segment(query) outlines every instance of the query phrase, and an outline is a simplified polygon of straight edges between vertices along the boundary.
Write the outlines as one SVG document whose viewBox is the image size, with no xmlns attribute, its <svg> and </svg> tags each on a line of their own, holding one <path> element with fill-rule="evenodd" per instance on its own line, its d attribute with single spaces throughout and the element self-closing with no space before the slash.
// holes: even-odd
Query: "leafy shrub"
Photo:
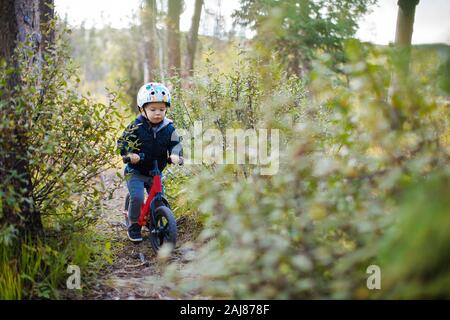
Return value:
<svg viewBox="0 0 450 320">
<path fill-rule="evenodd" d="M 450 219 L 448 212 L 450 206 L 447 189 L 449 184 L 449 175 L 448 168 L 425 178 L 420 178 L 403 195 L 400 207 L 396 213 L 398 221 L 386 234 L 380 245 L 379 261 L 382 266 L 383 296 L 394 298 L 408 299 L 431 298 L 447 299 L 449 297 L 450 275 L 447 267 L 450 262 L 449 247 L 450 241 L 449 237 Z"/>
<path fill-rule="evenodd" d="M 94 102 L 90 97 L 82 96 L 78 93 L 79 77 L 70 56 L 65 37 L 67 29 L 59 32 L 55 44 L 47 47 L 40 58 L 31 60 L 34 50 L 27 41 L 18 49 L 10 63 L 0 62 L 0 144 L 2 152 L 2 181 L 0 181 L 0 264 L 2 289 L 1 298 L 57 297 L 57 287 L 66 275 L 65 266 L 71 262 L 85 265 L 94 251 L 95 243 L 83 244 L 79 239 L 88 239 L 91 232 L 87 227 L 92 226 L 104 208 L 104 201 L 115 189 L 106 190 L 99 177 L 100 173 L 113 166 L 116 149 L 116 135 L 119 125 L 119 115 L 116 103 L 116 94 L 111 92 L 109 105 Z M 44 233 L 39 239 L 27 240 L 21 234 L 19 239 L 15 221 L 6 220 L 6 210 L 12 211 L 20 221 L 24 203 L 31 203 L 43 219 Z M 10 184 L 12 180 L 25 174 L 14 169 L 8 172 L 3 161 L 11 157 L 27 163 L 26 169 L 30 175 L 32 188 L 30 195 Z M 11 87 L 13 77 L 21 77 L 17 86 Z"/>
<path fill-rule="evenodd" d="M 116 95 L 111 92 L 109 105 L 94 102 L 88 97 L 80 96 L 77 91 L 79 79 L 76 75 L 76 70 L 68 54 L 68 49 L 62 34 L 57 40 L 56 45 L 44 52 L 42 64 L 26 65 L 26 56 L 30 51 L 25 49 L 20 51 L 18 71 L 3 65 L 1 92 L 14 92 L 9 101 L 2 98 L 2 133 L 2 143 L 7 151 L 7 144 L 15 141 L 13 128 L 17 125 L 25 125 L 27 144 L 24 153 L 29 160 L 29 169 L 32 179 L 34 205 L 51 227 L 58 229 L 71 226 L 76 230 L 85 226 L 93 221 L 102 208 L 101 200 L 105 197 L 104 191 L 98 187 L 98 182 L 95 178 L 102 172 L 111 167 L 115 153 L 115 138 L 119 123 L 119 115 L 115 102 Z M 7 74 L 17 73 L 22 75 L 21 86 L 14 90 L 7 85 Z M 29 121 L 22 123 L 11 123 L 7 117 L 18 119 L 23 118 L 26 112 Z M 14 115 L 6 111 L 11 103 L 15 104 Z"/>
<path fill-rule="evenodd" d="M 366 267 L 377 263 L 394 278 L 399 277 L 406 281 L 407 275 L 394 274 L 395 266 L 403 266 L 418 277 L 424 287 L 437 281 L 427 270 L 444 270 L 447 255 L 444 247 L 443 225 L 431 244 L 425 237 L 404 232 L 415 227 L 412 217 L 399 235 L 401 242 L 387 240 L 385 249 L 378 248 L 392 225 L 396 226 L 398 208 L 407 205 L 400 195 L 416 181 L 448 168 L 448 121 L 446 106 L 413 78 L 407 79 L 389 96 L 390 75 L 395 71 L 392 53 L 389 49 L 370 48 L 351 41 L 346 45 L 348 61 L 337 74 L 329 68 L 326 54 L 316 64 L 310 80 L 311 100 L 306 101 L 307 93 L 300 90 L 294 92 L 300 103 L 295 124 L 282 128 L 287 139 L 286 151 L 281 153 L 279 174 L 264 177 L 250 171 L 246 178 L 238 174 L 239 167 L 221 166 L 199 172 L 192 179 L 187 190 L 194 190 L 187 196 L 205 217 L 204 227 L 194 251 L 188 249 L 185 259 L 189 261 L 181 270 L 174 264 L 170 265 L 162 283 L 181 295 L 193 291 L 202 296 L 234 298 L 368 298 L 376 296 L 366 288 Z M 227 87 L 210 74 L 204 93 L 195 96 L 207 106 L 201 117 L 213 124 L 223 120 L 228 126 L 232 111 L 241 107 L 232 103 L 207 114 L 231 95 L 224 94 Z M 401 246 L 416 240 L 420 242 L 414 248 L 430 248 L 436 260 L 422 262 L 431 268 L 417 269 L 391 257 L 398 253 L 402 255 L 409 253 L 415 262 L 421 254 L 409 248 L 406 252 Z M 278 127 L 272 116 L 295 98 L 284 101 L 260 100 L 257 124 L 273 128 Z M 433 291 L 416 291 L 414 297 L 448 296 L 448 291 L 441 286 Z M 425 216 L 430 209 L 440 222 L 446 223 L 441 211 L 425 205 L 433 195 L 429 195 L 420 202 Z M 408 285 L 397 291 L 381 291 L 381 297 L 407 297 Z M 423 216 L 423 230 L 434 230 L 440 224 Z M 265 94 L 271 97 L 279 95 L 280 86 L 274 86 Z M 284 88 L 289 81 L 301 86 L 298 80 L 285 80 L 278 76 Z M 443 182 L 435 189 L 443 192 Z M 447 279 L 448 273 L 443 271 L 441 279 Z M 437 208 L 446 207 L 443 201 Z"/>
</svg>

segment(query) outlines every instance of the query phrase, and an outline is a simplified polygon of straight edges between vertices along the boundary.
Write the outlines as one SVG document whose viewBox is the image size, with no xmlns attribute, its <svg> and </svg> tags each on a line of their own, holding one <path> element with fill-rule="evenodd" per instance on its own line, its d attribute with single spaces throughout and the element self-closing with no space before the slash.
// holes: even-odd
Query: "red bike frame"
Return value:
<svg viewBox="0 0 450 320">
<path fill-rule="evenodd" d="M 166 206 L 170 209 L 169 203 L 165 198 L 161 178 L 161 172 L 159 169 L 157 160 L 153 161 L 154 168 L 151 172 L 153 178 L 153 182 L 147 198 L 144 204 L 142 204 L 140 214 L 138 221 L 138 225 L 145 226 L 150 222 L 151 222 L 153 226 L 157 224 L 152 213 L 156 211 L 155 203 L 161 204 Z M 123 159 L 124 163 L 130 162 L 130 158 L 128 156 L 124 156 Z M 180 166 L 184 162 L 182 157 L 180 157 Z M 144 154 L 139 154 L 142 160 L 144 158 Z M 168 163 L 172 163 L 169 157 Z"/>
<path fill-rule="evenodd" d="M 141 210 L 138 222 L 141 226 L 144 226 L 148 224 L 150 214 L 152 210 L 150 210 L 153 199 L 161 197 L 163 192 L 162 187 L 161 176 L 159 170 L 155 169 L 159 174 L 153 176 L 153 182 L 148 196 L 145 203 L 141 205 Z"/>
</svg>

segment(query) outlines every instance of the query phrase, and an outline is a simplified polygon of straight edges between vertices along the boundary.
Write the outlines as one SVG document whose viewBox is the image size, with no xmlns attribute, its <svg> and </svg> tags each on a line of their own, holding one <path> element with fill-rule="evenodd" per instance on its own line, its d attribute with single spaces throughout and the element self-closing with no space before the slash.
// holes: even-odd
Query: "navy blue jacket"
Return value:
<svg viewBox="0 0 450 320">
<path fill-rule="evenodd" d="M 148 176 L 153 168 L 153 160 L 157 160 L 159 169 L 161 171 L 166 167 L 168 156 L 174 154 L 182 156 L 182 148 L 180 139 L 173 125 L 172 120 L 165 118 L 157 127 L 152 127 L 149 123 L 147 119 L 140 115 L 127 127 L 117 142 L 121 155 L 123 156 L 129 153 L 144 154 L 144 159 L 135 164 L 127 163 L 129 169 L 137 170 L 140 174 Z"/>
</svg>

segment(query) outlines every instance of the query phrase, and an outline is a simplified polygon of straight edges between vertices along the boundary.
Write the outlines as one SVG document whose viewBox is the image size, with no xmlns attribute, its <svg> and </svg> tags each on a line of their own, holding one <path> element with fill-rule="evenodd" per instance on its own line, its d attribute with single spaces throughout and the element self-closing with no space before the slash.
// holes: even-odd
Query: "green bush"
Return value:
<svg viewBox="0 0 450 320">
<path fill-rule="evenodd" d="M 450 273 L 447 267 L 450 262 L 450 236 L 448 231 L 450 226 L 448 187 L 449 183 L 449 172 L 447 166 L 446 170 L 418 180 L 407 190 L 402 198 L 401 204 L 396 214 L 398 221 L 388 232 L 380 245 L 379 261 L 382 268 L 383 290 L 383 296 L 405 299 L 435 298 L 446 299 L 450 298 Z"/>
<path fill-rule="evenodd" d="M 27 42 L 20 47 L 9 64 L 0 62 L 0 144 L 2 152 L 2 180 L 0 184 L 0 243 L 2 298 L 58 297 L 57 288 L 67 275 L 65 267 L 72 263 L 85 265 L 94 251 L 95 243 L 84 243 L 79 239 L 88 239 L 93 231 L 88 230 L 104 210 L 104 201 L 115 189 L 106 190 L 98 176 L 113 165 L 116 154 L 116 136 L 120 126 L 115 93 L 111 92 L 109 105 L 94 102 L 89 96 L 81 96 L 78 92 L 79 80 L 76 69 L 68 53 L 69 49 L 65 38 L 67 30 L 62 30 L 57 36 L 55 44 L 47 47 L 40 60 L 29 62 L 34 52 Z M 5 219 L 7 210 L 11 211 L 21 220 L 21 209 L 26 202 L 30 202 L 42 218 L 44 230 L 39 239 L 25 240 L 12 220 Z M 32 187 L 30 196 L 11 185 L 11 180 L 24 175 L 16 170 L 6 171 L 3 160 L 13 156 L 18 161 L 26 160 Z M 11 88 L 11 79 L 21 75 L 17 86 Z"/>
<path fill-rule="evenodd" d="M 14 127 L 22 123 L 12 123 L 8 120 L 24 118 L 25 113 L 29 120 L 25 124 L 27 144 L 24 153 L 29 161 L 29 169 L 32 179 L 34 204 L 43 217 L 48 226 L 58 230 L 67 227 L 77 230 L 93 221 L 102 208 L 101 200 L 107 195 L 101 188 L 96 178 L 102 172 L 110 168 L 116 151 L 115 140 L 120 118 L 116 104 L 116 94 L 111 92 L 109 105 L 96 103 L 88 97 L 82 96 L 77 91 L 79 79 L 69 54 L 63 32 L 57 39 L 57 43 L 46 51 L 43 56 L 43 64 L 26 65 L 26 56 L 29 51 L 25 49 L 20 51 L 18 71 L 3 65 L 0 91 L 5 92 L 14 92 L 9 101 L 2 98 L 2 109 L 7 109 L 11 103 L 15 104 L 14 115 L 2 111 L 2 145 L 8 150 L 7 143 L 14 143 Z M 15 72 L 22 75 L 21 86 L 13 90 L 7 86 L 7 74 Z M 7 188 L 7 183 L 3 182 L 2 187 Z"/>
<path fill-rule="evenodd" d="M 407 203 L 400 197 L 419 177 L 427 177 L 449 167 L 448 118 L 445 105 L 412 77 L 404 81 L 389 97 L 390 75 L 395 71 L 393 51 L 361 45 L 350 41 L 346 48 L 348 61 L 337 74 L 330 68 L 326 54 L 315 65 L 310 81 L 310 100 L 298 79 L 286 79 L 276 73 L 273 79 L 280 79 L 280 85 L 270 87 L 255 107 L 258 111 L 257 126 L 282 129 L 285 149 L 281 154 L 279 173 L 272 176 L 262 176 L 250 169 L 245 176 L 239 174 L 241 166 L 217 166 L 210 170 L 198 170 L 185 190 L 193 190 L 186 196 L 205 218 L 204 228 L 193 250 L 188 250 L 185 259 L 190 261 L 180 269 L 176 264 L 170 265 L 165 276 L 160 282 L 172 289 L 174 294 L 197 293 L 201 296 L 235 298 L 287 299 L 292 298 L 372 298 L 379 294 L 368 290 L 366 268 L 372 264 L 381 264 L 382 270 L 390 270 L 389 264 L 403 266 L 411 272 L 422 272 L 391 257 L 396 251 L 401 255 L 402 247 L 394 248 L 410 241 L 420 241 L 418 248 L 434 248 L 433 270 L 445 270 L 446 248 L 436 244 L 445 242 L 444 225 L 431 244 L 417 234 L 401 233 L 401 242 L 387 242 L 384 252 L 378 246 L 385 238 L 384 234 L 397 224 L 396 211 Z M 235 110 L 249 105 L 231 102 L 227 82 L 219 82 L 212 72 L 205 85 L 194 98 L 205 103 L 193 103 L 201 119 L 220 128 L 220 122 L 230 125 Z M 438 281 L 429 273 L 429 281 L 413 297 L 440 297 L 448 295 L 443 285 L 434 291 L 426 291 L 426 285 Z M 296 120 L 291 126 L 281 127 L 276 115 L 286 113 L 285 108 L 290 103 Z M 439 210 L 429 208 L 436 213 L 437 221 L 430 225 L 431 219 L 424 217 L 422 228 L 432 230 L 446 220 Z M 264 99 L 279 96 L 280 88 L 289 88 L 290 81 L 297 90 L 285 100 Z M 406 285 L 399 291 L 380 291 L 381 297 L 408 297 Z M 392 254 L 382 260 L 381 255 L 391 250 Z M 438 185 L 439 194 L 445 191 L 442 183 Z M 255 72 L 242 77 L 254 77 Z M 235 73 L 227 77 L 234 80 Z M 238 124 L 245 127 L 248 121 Z M 265 84 L 257 81 L 256 86 Z"/>
</svg>

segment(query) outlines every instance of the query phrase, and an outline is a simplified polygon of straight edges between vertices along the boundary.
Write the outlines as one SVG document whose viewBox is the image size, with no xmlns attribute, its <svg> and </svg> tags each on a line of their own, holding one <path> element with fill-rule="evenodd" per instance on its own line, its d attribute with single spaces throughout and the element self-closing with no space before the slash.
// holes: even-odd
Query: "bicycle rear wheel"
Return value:
<svg viewBox="0 0 450 320">
<path fill-rule="evenodd" d="M 177 230 L 176 221 L 173 212 L 168 207 L 164 206 L 159 206 L 155 211 L 155 219 L 156 225 L 151 227 L 150 236 L 150 240 L 153 250 L 157 253 L 160 248 L 166 243 L 171 243 L 174 249 L 176 243 L 177 234 Z"/>
<path fill-rule="evenodd" d="M 124 223 L 127 228 L 131 225 L 130 224 L 128 217 L 128 211 L 130 199 L 130 195 L 131 194 L 127 193 L 125 201 L 125 204 L 123 213 Z"/>
</svg>

